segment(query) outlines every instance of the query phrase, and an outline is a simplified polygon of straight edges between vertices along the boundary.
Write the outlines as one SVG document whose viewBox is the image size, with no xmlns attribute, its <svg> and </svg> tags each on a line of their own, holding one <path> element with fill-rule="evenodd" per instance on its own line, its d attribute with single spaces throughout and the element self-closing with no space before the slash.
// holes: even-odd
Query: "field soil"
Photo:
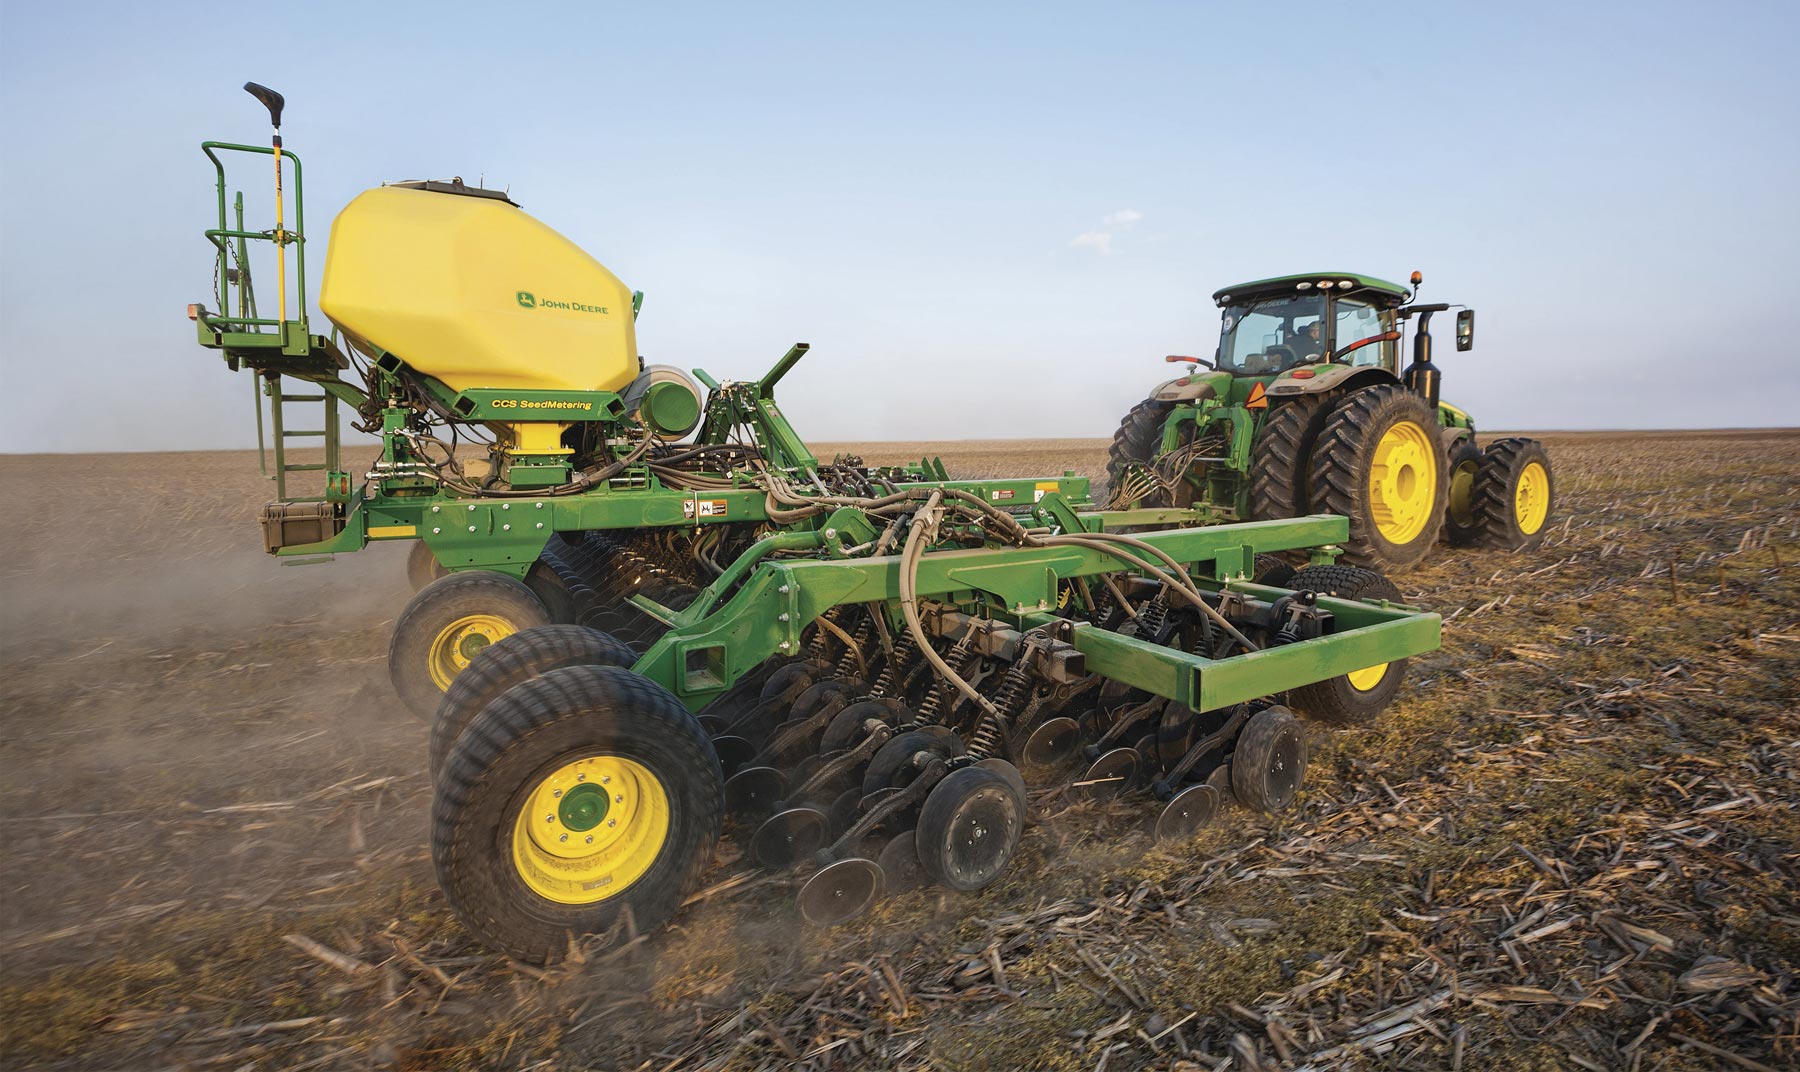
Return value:
<svg viewBox="0 0 1800 1072">
<path fill-rule="evenodd" d="M 1054 788 L 1038 793 L 1019 859 L 999 884 L 978 893 L 910 892 L 833 931 L 800 924 L 789 877 L 749 876 L 730 837 L 703 889 L 666 932 L 592 943 L 567 965 L 543 972 L 486 952 L 459 926 L 436 889 L 427 844 L 426 727 L 403 708 L 385 677 L 388 630 L 409 596 L 402 543 L 297 567 L 264 556 L 254 515 L 272 492 L 249 453 L 0 457 L 6 520 L 0 542 L 0 1066 L 57 1069 L 413 1069 L 976 1068 L 1137 1069 L 1747 1069 L 1800 1068 L 1800 432 L 1550 433 L 1560 499 L 1545 546 L 1527 555 L 1447 549 L 1396 579 L 1407 599 L 1446 617 L 1443 650 L 1414 661 L 1399 700 L 1373 728 L 1312 734 L 1306 787 L 1296 808 L 1274 817 L 1233 810 L 1184 844 L 1151 843 L 1152 799 L 1078 805 Z M 882 463 L 938 454 L 954 476 L 1101 474 L 1104 441 L 820 444 Z"/>
</svg>

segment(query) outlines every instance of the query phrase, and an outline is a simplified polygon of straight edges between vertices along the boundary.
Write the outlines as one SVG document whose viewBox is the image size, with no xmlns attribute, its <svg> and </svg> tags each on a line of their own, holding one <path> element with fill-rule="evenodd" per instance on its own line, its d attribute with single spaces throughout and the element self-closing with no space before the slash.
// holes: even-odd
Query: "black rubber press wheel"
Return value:
<svg viewBox="0 0 1800 1072">
<path fill-rule="evenodd" d="M 917 854 L 926 872 L 947 888 L 963 891 L 977 890 L 997 879 L 1016 853 L 1025 818 L 1025 804 L 1012 783 L 993 770 L 977 766 L 961 768 L 948 774 L 927 796 L 915 834 Z"/>
</svg>

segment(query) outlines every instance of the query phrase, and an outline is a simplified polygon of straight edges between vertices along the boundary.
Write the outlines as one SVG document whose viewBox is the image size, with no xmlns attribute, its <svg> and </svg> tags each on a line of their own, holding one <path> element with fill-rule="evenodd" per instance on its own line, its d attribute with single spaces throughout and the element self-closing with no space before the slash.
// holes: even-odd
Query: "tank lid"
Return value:
<svg viewBox="0 0 1800 1072">
<path fill-rule="evenodd" d="M 395 187 L 500 200 L 518 207 L 517 203 L 512 201 L 507 192 L 467 186 L 459 175 L 450 180 L 412 180 L 383 184 Z"/>
</svg>

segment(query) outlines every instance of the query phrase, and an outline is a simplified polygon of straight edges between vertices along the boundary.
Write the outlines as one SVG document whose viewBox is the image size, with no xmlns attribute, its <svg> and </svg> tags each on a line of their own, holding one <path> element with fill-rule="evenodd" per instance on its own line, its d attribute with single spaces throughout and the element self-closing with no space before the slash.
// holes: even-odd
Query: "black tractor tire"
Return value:
<svg viewBox="0 0 1800 1072">
<path fill-rule="evenodd" d="M 1344 558 L 1349 564 L 1384 570 L 1406 568 L 1419 562 L 1436 542 L 1444 519 L 1447 490 L 1436 414 L 1423 397 L 1400 386 L 1383 384 L 1349 392 L 1333 407 L 1313 451 L 1310 473 L 1311 513 L 1341 514 L 1349 519 L 1349 537 L 1344 546 Z M 1381 492 L 1375 491 L 1378 448 L 1390 436 L 1403 443 L 1402 462 L 1393 473 L 1380 474 Z M 1380 523 L 1397 503 L 1406 503 L 1410 514 L 1397 527 L 1408 530 L 1401 540 L 1382 533 Z"/>
<path fill-rule="evenodd" d="M 1365 672 L 1339 676 L 1288 691 L 1288 705 L 1306 719 L 1335 727 L 1369 725 L 1389 706 L 1403 684 L 1408 662 L 1403 659 L 1382 665 L 1379 678 Z M 1398 602 L 1402 596 L 1390 580 L 1375 572 L 1353 566 L 1311 566 L 1297 572 L 1287 586 L 1296 591 L 1306 591 L 1348 600 L 1382 600 Z"/>
<path fill-rule="evenodd" d="M 548 563 L 540 559 L 529 567 L 524 582 L 544 605 L 554 624 L 572 624 L 576 621 L 577 611 L 572 593 L 563 580 Z"/>
<path fill-rule="evenodd" d="M 447 575 L 448 572 L 438 560 L 424 541 L 415 541 L 409 552 L 407 563 L 407 574 L 409 582 L 414 591 L 419 591 L 434 580 Z"/>
<path fill-rule="evenodd" d="M 388 656 L 390 679 L 405 705 L 420 719 L 433 720 L 450 685 L 486 645 L 523 630 L 550 624 L 549 614 L 537 596 L 523 583 L 503 574 L 483 569 L 453 573 L 430 583 L 415 595 L 396 621 Z"/>
<path fill-rule="evenodd" d="M 1303 783 L 1307 752 L 1304 730 L 1299 721 L 1283 707 L 1274 706 L 1252 715 L 1238 737 L 1230 762 L 1233 795 L 1238 802 L 1253 810 L 1267 813 L 1279 811 L 1289 806 Z"/>
<path fill-rule="evenodd" d="M 485 647 L 446 691 L 434 720 L 428 748 L 429 772 L 434 782 L 455 739 L 481 711 L 509 690 L 545 673 L 568 666 L 599 665 L 630 667 L 637 658 L 631 647 L 603 632 L 577 625 L 553 624 L 523 630 Z"/>
<path fill-rule="evenodd" d="M 1547 452 L 1539 441 L 1525 438 L 1507 438 L 1490 443 L 1482 457 L 1481 466 L 1476 478 L 1474 499 L 1478 541 L 1482 546 L 1516 551 L 1536 549 L 1544 540 L 1556 505 L 1553 473 Z"/>
<path fill-rule="evenodd" d="M 1484 454 L 1471 436 L 1459 438 L 1449 449 L 1446 462 L 1447 497 L 1442 540 L 1452 546 L 1468 546 L 1478 542 L 1481 532 L 1475 508 L 1475 489 Z"/>
<path fill-rule="evenodd" d="M 436 787 L 432 811 L 432 856 L 440 888 L 464 925 L 492 947 L 528 963 L 551 963 L 563 957 L 574 938 L 608 931 L 625 918 L 636 933 L 653 932 L 673 914 L 713 860 L 722 820 L 724 783 L 717 758 L 696 719 L 665 688 L 622 667 L 584 666 L 558 669 L 512 689 L 480 713 L 450 749 Z M 642 804 L 622 792 L 626 826 L 616 836 L 631 837 L 631 824 L 643 822 L 640 844 L 620 843 L 618 857 L 568 858 L 562 868 L 539 867 L 537 882 L 557 881 L 576 898 L 605 890 L 594 900 L 553 899 L 529 883 L 515 857 L 547 857 L 523 822 L 540 818 L 521 813 L 574 763 L 622 763 L 644 773 L 631 778 Z M 577 862 L 589 868 L 590 879 L 577 884 L 569 880 Z M 566 813 L 561 818 L 570 832 L 582 830 Z M 590 814 L 587 829 L 602 830 Z M 611 785 L 624 791 L 623 776 Z"/>
<path fill-rule="evenodd" d="M 1310 512 L 1309 467 L 1314 447 L 1331 411 L 1330 398 L 1322 395 L 1305 395 L 1272 405 L 1252 446 L 1250 464 L 1249 512 L 1252 519 L 1265 520 L 1303 516 Z"/>
<path fill-rule="evenodd" d="M 1133 407 L 1122 420 L 1113 435 L 1108 454 L 1106 495 L 1109 499 L 1127 469 L 1134 464 L 1148 466 L 1160 453 L 1164 425 L 1170 412 L 1174 409 L 1175 402 L 1146 399 Z M 1145 505 L 1159 505 L 1147 499 Z M 1161 498 L 1153 494 L 1150 498 Z"/>
</svg>

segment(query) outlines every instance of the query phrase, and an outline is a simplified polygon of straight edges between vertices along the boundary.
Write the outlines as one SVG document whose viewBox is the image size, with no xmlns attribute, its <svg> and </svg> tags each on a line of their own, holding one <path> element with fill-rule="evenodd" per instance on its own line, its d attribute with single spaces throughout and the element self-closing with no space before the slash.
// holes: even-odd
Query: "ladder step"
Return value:
<svg viewBox="0 0 1800 1072">
<path fill-rule="evenodd" d="M 292 395 L 284 394 L 279 396 L 279 401 L 284 402 L 321 402 L 325 400 L 326 396 L 322 394 L 314 395 Z"/>
<path fill-rule="evenodd" d="M 323 430 L 283 430 L 282 435 L 289 438 L 314 437 L 324 437 L 327 433 Z"/>
<path fill-rule="evenodd" d="M 321 471 L 326 470 L 326 465 L 323 463 L 309 464 L 287 465 L 282 466 L 282 471 L 291 473 L 296 472 Z"/>
</svg>

